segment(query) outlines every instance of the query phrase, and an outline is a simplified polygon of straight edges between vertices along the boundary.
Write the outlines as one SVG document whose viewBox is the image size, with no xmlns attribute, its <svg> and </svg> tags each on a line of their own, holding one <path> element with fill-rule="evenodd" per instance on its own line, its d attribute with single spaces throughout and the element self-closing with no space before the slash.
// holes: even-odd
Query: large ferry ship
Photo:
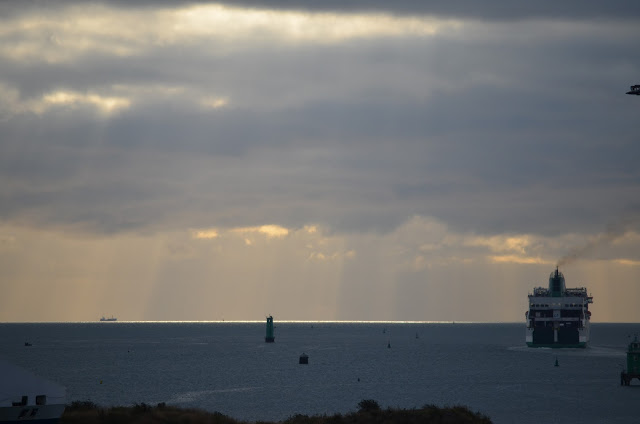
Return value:
<svg viewBox="0 0 640 424">
<path fill-rule="evenodd" d="M 587 295 L 587 289 L 583 287 L 577 288 L 566 288 L 564 275 L 557 269 L 550 275 L 548 288 L 540 287 L 534 288 L 533 293 L 529 295 L 529 310 L 525 313 L 527 323 L 526 334 L 526 344 L 530 347 L 575 348 L 585 348 L 590 336 L 590 319 L 591 313 L 587 306 L 593 302 L 592 296 Z"/>
</svg>

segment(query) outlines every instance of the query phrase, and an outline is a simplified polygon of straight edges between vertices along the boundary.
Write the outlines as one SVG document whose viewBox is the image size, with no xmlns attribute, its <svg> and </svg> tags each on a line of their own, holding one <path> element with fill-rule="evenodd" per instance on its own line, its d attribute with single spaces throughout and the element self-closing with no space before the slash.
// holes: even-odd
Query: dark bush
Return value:
<svg viewBox="0 0 640 424">
<path fill-rule="evenodd" d="M 359 410 L 359 412 L 365 412 L 378 411 L 381 409 L 380 406 L 377 401 L 370 399 L 363 399 L 365 400 L 361 400 L 358 404 Z"/>
<path fill-rule="evenodd" d="M 133 413 L 139 413 L 137 414 L 149 412 L 151 408 L 151 406 L 143 402 L 143 403 L 138 404 L 137 402 L 132 408 Z"/>
</svg>

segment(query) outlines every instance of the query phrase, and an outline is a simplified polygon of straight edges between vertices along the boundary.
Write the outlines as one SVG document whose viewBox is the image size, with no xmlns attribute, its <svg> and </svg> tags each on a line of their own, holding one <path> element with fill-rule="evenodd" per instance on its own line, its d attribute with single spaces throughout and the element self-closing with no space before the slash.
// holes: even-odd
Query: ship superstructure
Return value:
<svg viewBox="0 0 640 424">
<path fill-rule="evenodd" d="M 591 313 L 587 308 L 593 301 L 592 296 L 587 294 L 587 289 L 583 287 L 577 288 L 566 288 L 564 275 L 557 269 L 550 275 L 548 288 L 536 287 L 529 295 L 529 310 L 525 313 L 527 323 L 526 334 L 526 344 L 530 347 L 575 348 L 585 348 L 590 336 L 590 319 Z"/>
</svg>

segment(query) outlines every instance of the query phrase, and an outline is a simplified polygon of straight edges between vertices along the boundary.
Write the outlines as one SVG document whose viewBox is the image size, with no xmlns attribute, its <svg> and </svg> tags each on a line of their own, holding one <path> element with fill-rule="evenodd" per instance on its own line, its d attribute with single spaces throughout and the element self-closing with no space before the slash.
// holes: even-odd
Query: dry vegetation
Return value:
<svg viewBox="0 0 640 424">
<path fill-rule="evenodd" d="M 345 414 L 307 416 L 303 415 L 295 415 L 277 423 L 260 420 L 255 424 L 419 424 L 491 424 L 491 420 L 482 414 L 474 412 L 463 406 L 441 407 L 430 405 L 414 409 L 381 409 L 375 400 L 363 400 L 358 405 L 359 411 Z M 200 410 L 179 408 L 160 404 L 154 407 L 143 403 L 128 407 L 114 407 L 106 408 L 100 407 L 91 402 L 75 402 L 68 406 L 60 421 L 61 424 L 204 424 L 248 424 L 247 422 L 234 419 L 217 412 L 208 412 Z"/>
</svg>

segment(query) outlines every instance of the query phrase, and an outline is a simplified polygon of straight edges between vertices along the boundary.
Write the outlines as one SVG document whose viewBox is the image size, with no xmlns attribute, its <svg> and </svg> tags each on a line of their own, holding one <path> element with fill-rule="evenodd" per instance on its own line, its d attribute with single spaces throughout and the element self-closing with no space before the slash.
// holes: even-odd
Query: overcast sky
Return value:
<svg viewBox="0 0 640 424">
<path fill-rule="evenodd" d="M 2 2 L 0 10 L 0 321 L 92 321 L 109 314 L 124 320 L 262 320 L 269 313 L 277 320 L 523 321 L 531 289 L 548 284 L 548 277 L 558 263 L 570 287 L 586 286 L 594 298 L 593 321 L 640 322 L 640 96 L 625 95 L 631 84 L 640 84 L 640 2 L 630 1 L 429 1 L 301 1 L 159 2 Z"/>
</svg>

